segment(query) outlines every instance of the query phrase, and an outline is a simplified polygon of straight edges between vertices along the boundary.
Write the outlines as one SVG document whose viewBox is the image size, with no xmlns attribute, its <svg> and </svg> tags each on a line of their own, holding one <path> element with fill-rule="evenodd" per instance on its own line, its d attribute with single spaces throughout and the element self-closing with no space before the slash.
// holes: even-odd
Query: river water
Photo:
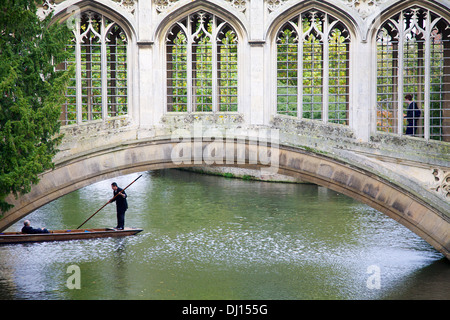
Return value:
<svg viewBox="0 0 450 320">
<path fill-rule="evenodd" d="M 144 228 L 139 235 L 122 238 L 100 239 L 45 243 L 6 245 L 0 246 L 0 299 L 161 299 L 165 300 L 242 299 L 340 299 L 348 300 L 361 299 L 450 299 L 450 263 L 427 243 L 404 227 L 377 211 L 346 196 L 314 185 L 270 183 L 224 178 L 176 170 L 143 172 L 143 177 L 127 190 L 129 206 L 126 216 L 126 226 Z M 116 181 L 120 187 L 125 187 L 140 174 L 133 174 L 97 183 L 67 195 L 37 210 L 28 216 L 33 226 L 54 229 L 75 228 L 112 197 L 111 182 Z M 83 227 L 112 227 L 116 225 L 115 208 L 114 204 L 107 206 Z M 80 288 L 68 288 L 74 266 L 78 268 L 77 278 Z M 21 230 L 21 221 L 10 227 L 8 231 Z"/>
</svg>

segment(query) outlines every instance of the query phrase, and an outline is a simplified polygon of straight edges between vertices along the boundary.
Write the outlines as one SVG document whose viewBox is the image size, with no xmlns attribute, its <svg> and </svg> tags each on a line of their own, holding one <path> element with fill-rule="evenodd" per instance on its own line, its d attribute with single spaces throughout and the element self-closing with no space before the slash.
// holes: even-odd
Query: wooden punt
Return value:
<svg viewBox="0 0 450 320">
<path fill-rule="evenodd" d="M 19 232 L 8 232 L 0 233 L 0 244 L 24 243 L 31 242 L 65 241 L 71 240 L 101 238 L 112 237 L 120 237 L 134 235 L 142 231 L 142 229 L 136 228 L 124 228 L 123 230 L 119 230 L 112 228 L 103 228 L 99 229 L 85 229 L 63 230 L 49 230 L 51 233 L 33 234 L 26 234 Z"/>
</svg>

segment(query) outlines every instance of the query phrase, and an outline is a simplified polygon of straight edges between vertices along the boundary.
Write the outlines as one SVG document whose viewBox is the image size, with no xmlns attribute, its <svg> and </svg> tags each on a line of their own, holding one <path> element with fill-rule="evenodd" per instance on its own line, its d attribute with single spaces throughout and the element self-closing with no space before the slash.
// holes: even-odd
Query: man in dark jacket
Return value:
<svg viewBox="0 0 450 320">
<path fill-rule="evenodd" d="M 31 227 L 30 222 L 29 220 L 25 220 L 24 223 L 24 225 L 21 231 L 22 233 L 29 234 L 36 234 L 45 233 L 49 233 L 49 231 L 47 229 L 43 228 L 35 228 Z"/>
<path fill-rule="evenodd" d="M 413 100 L 413 99 L 412 95 L 408 94 L 405 97 L 406 103 L 408 103 L 407 113 L 405 118 L 407 121 L 406 135 L 414 135 L 417 133 L 418 123 L 418 119 L 419 121 L 421 115 L 421 111 Z"/>
<path fill-rule="evenodd" d="M 117 217 L 117 225 L 116 229 L 124 230 L 125 215 L 125 212 L 128 208 L 127 199 L 126 201 L 127 196 L 124 190 L 118 187 L 117 183 L 113 182 L 111 185 L 113 190 L 113 193 L 114 197 L 108 202 L 110 203 L 115 201 L 116 203 Z"/>
</svg>

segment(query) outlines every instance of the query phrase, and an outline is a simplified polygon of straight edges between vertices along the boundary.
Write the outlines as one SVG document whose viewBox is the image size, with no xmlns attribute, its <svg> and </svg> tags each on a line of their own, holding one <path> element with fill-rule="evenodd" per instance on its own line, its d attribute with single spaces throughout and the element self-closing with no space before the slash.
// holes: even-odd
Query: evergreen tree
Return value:
<svg viewBox="0 0 450 320">
<path fill-rule="evenodd" d="M 71 33 L 66 24 L 52 23 L 50 15 L 42 21 L 38 16 L 35 0 L 1 0 L 0 5 L 0 209 L 2 214 L 13 206 L 4 200 L 11 193 L 16 196 L 29 192 L 32 184 L 37 184 L 39 174 L 53 167 L 52 159 L 57 151 L 57 146 L 61 139 L 58 120 L 65 100 L 64 93 L 69 77 L 69 72 L 57 71 L 55 66 L 66 59 L 65 47 L 71 37 Z"/>
</svg>

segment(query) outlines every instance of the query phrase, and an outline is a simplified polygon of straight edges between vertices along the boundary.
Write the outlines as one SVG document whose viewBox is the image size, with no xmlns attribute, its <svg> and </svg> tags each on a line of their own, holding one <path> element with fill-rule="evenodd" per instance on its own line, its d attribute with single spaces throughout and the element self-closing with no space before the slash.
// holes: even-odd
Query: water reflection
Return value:
<svg viewBox="0 0 450 320">
<path fill-rule="evenodd" d="M 450 290 L 448 261 L 421 239 L 402 226 L 373 209 L 327 189 L 311 185 L 279 184 L 227 179 L 172 170 L 145 172 L 143 177 L 127 191 L 129 206 L 126 217 L 126 226 L 143 227 L 144 232 L 134 237 L 6 246 L 0 247 L 0 298 L 5 299 L 361 299 L 431 298 L 448 299 Z M 71 228 L 78 225 L 99 208 L 111 197 L 110 179 L 90 186 L 68 195 L 38 210 L 29 216 L 35 225 L 46 226 L 52 229 Z M 86 227 L 115 226 L 115 206 L 108 206 L 87 223 Z M 73 264 L 79 265 L 82 275 L 82 290 L 70 290 L 66 287 L 67 267 Z M 377 265 L 381 271 L 381 290 L 367 289 L 367 267 Z M 122 188 L 135 179 L 136 174 L 114 179 Z M 17 229 L 21 225 L 17 224 L 9 229 Z"/>
</svg>

